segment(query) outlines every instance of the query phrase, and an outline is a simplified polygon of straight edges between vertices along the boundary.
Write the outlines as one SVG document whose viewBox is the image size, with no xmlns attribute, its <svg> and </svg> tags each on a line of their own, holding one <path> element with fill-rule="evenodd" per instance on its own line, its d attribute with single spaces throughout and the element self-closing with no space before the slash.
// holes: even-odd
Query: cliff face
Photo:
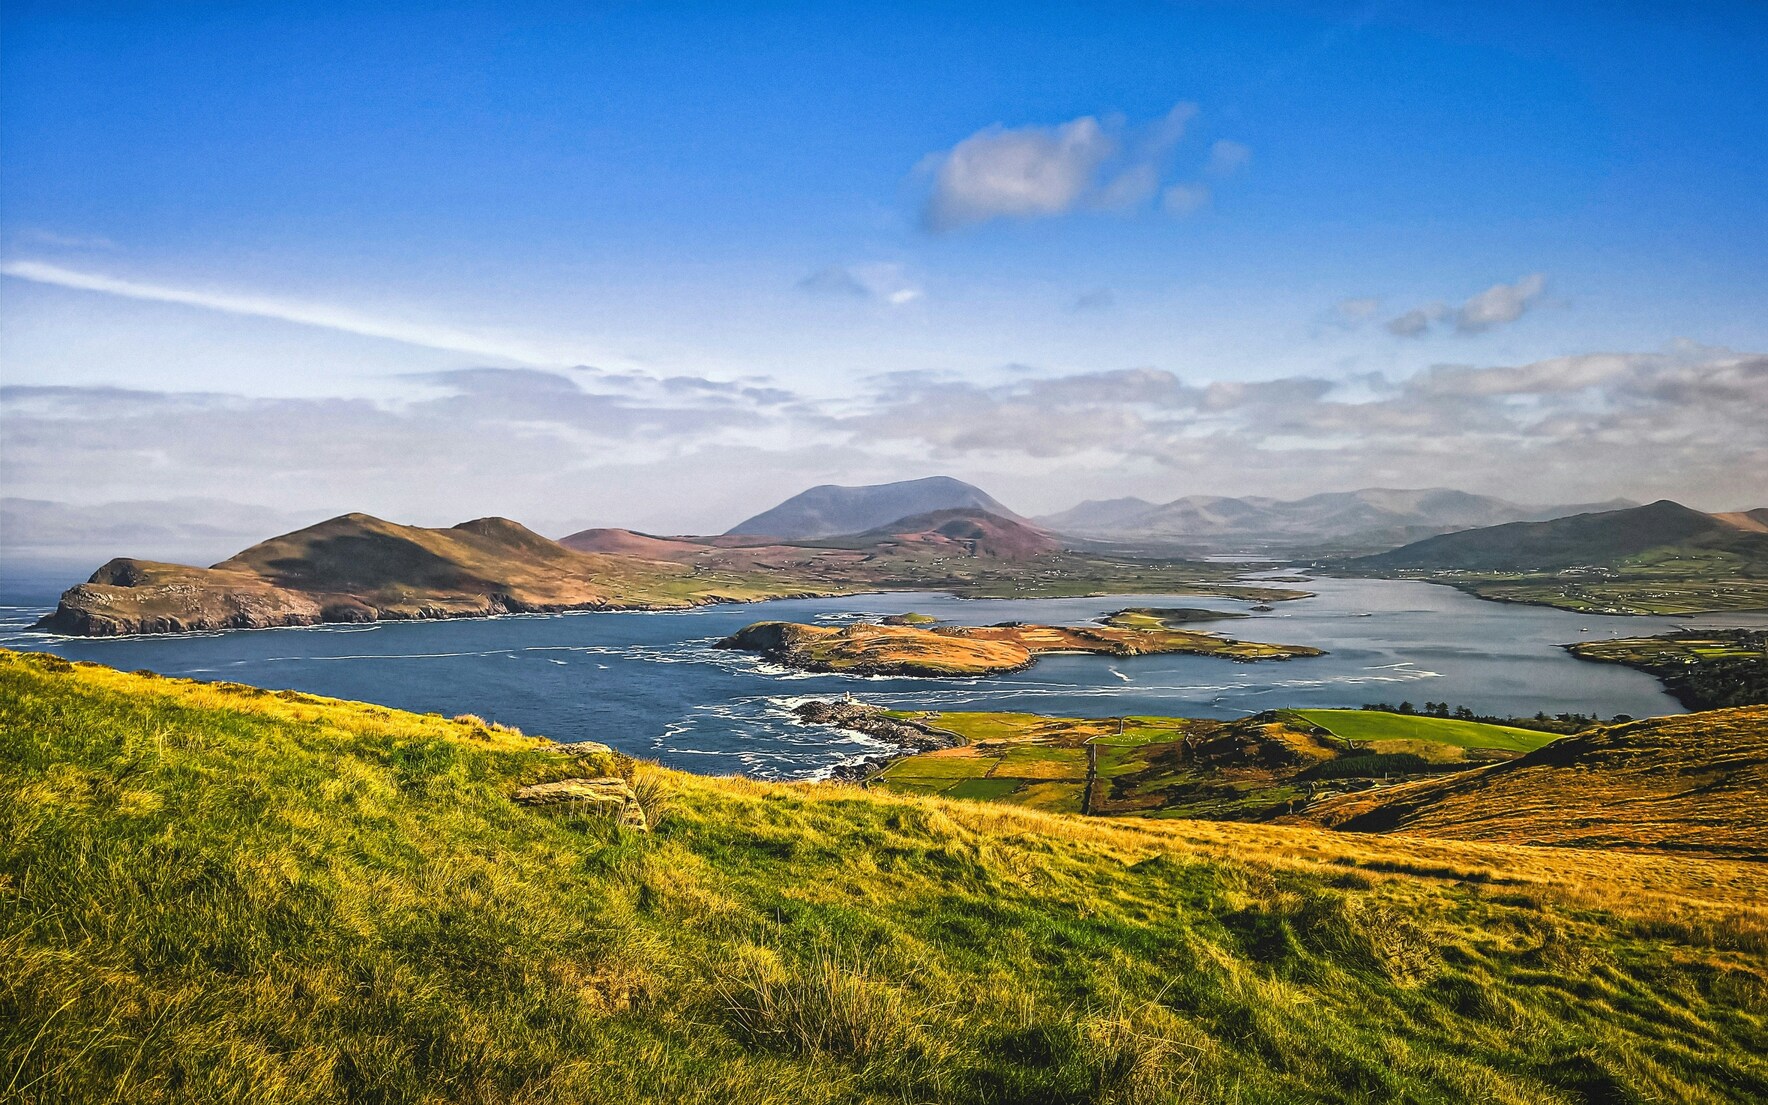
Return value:
<svg viewBox="0 0 1768 1105">
<path fill-rule="evenodd" d="M 80 636 L 113 636 L 148 633 L 176 633 L 238 628 L 313 625 L 325 620 L 321 603 L 315 597 L 280 587 L 244 573 L 118 558 L 101 567 L 87 582 L 65 591 L 55 612 L 38 624 L 42 628 Z"/>
</svg>

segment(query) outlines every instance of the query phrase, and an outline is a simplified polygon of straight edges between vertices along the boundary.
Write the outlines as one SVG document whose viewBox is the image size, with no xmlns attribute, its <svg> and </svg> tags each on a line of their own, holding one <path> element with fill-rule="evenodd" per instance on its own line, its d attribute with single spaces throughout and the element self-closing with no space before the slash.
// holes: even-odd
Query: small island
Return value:
<svg viewBox="0 0 1768 1105">
<path fill-rule="evenodd" d="M 1098 626 L 1055 626 L 1014 623 L 978 627 L 942 626 L 929 629 L 916 626 L 858 623 L 837 628 L 776 621 L 755 623 L 718 642 L 715 647 L 752 652 L 797 670 L 862 675 L 898 675 L 924 677 L 973 677 L 1009 673 L 1029 667 L 1040 654 L 1079 653 L 1124 657 L 1163 653 L 1189 653 L 1249 662 L 1323 655 L 1323 651 L 1306 646 L 1241 641 L 1201 631 L 1125 627 L 1109 623 Z"/>
</svg>

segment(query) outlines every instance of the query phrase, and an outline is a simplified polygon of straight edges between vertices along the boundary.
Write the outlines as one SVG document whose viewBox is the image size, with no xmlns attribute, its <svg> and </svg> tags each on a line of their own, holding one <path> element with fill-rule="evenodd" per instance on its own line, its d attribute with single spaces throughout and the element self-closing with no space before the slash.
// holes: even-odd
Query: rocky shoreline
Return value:
<svg viewBox="0 0 1768 1105">
<path fill-rule="evenodd" d="M 798 705 L 792 712 L 806 724 L 822 725 L 859 733 L 889 742 L 896 747 L 834 768 L 827 777 L 832 781 L 863 782 L 896 760 L 926 752 L 959 746 L 965 742 L 958 735 L 921 722 L 888 716 L 888 712 L 882 708 L 850 700 L 832 701 L 816 700 Z"/>
</svg>

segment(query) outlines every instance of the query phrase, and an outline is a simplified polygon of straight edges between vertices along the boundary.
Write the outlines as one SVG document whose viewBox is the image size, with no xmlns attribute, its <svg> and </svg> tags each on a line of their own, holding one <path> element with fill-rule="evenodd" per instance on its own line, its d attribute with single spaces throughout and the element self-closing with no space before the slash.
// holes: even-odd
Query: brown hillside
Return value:
<svg viewBox="0 0 1768 1105">
<path fill-rule="evenodd" d="M 1514 761 L 1475 771 L 1330 799 L 1309 808 L 1295 819 L 1345 831 L 1384 832 L 1519 844 L 1702 854 L 1768 861 L 1768 706 L 1698 712 L 1607 727 L 1559 740 Z"/>
<path fill-rule="evenodd" d="M 1712 517 L 1738 530 L 1757 533 L 1768 533 L 1768 508 L 1758 508 L 1753 510 L 1715 513 Z"/>
<path fill-rule="evenodd" d="M 354 512 L 260 543 L 208 569 L 120 558 L 105 565 L 85 583 L 68 590 L 44 626 L 58 631 L 98 636 L 400 619 L 476 616 L 514 612 L 633 606 L 681 606 L 743 595 L 740 583 L 697 577 L 690 568 L 629 557 L 576 552 L 506 519 L 487 517 L 442 530 L 405 526 Z"/>
<path fill-rule="evenodd" d="M 861 542 L 870 539 L 879 544 L 899 543 L 958 555 L 990 557 L 1000 559 L 1026 559 L 1061 551 L 1061 544 L 1045 532 L 1024 524 L 978 509 L 952 509 L 911 516 L 852 538 Z"/>
<path fill-rule="evenodd" d="M 577 532 L 560 539 L 558 543 L 579 552 L 629 556 L 645 559 L 676 562 L 692 558 L 708 551 L 706 546 L 689 539 L 660 537 L 620 528 L 593 528 Z"/>
</svg>

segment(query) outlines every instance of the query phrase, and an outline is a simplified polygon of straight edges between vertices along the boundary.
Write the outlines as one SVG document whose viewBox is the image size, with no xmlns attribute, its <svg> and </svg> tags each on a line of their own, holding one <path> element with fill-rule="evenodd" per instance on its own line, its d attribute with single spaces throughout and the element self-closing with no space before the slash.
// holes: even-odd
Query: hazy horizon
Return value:
<svg viewBox="0 0 1768 1105">
<path fill-rule="evenodd" d="M 1672 10 L 1551 4 L 1418 11 L 1334 4 L 976 7 L 957 17 L 907 6 L 648 9 L 520 4 L 434 14 L 257 3 L 220 7 L 18 4 L 0 14 L 0 142 L 0 496 L 71 505 L 166 503 L 171 520 L 234 536 L 354 510 L 429 526 L 497 513 L 553 535 L 600 524 L 667 533 L 717 532 L 810 486 L 955 475 L 1034 517 L 1089 499 L 1312 494 L 1369 487 L 1447 487 L 1536 505 L 1669 498 L 1709 511 L 1768 505 L 1768 133 L 1768 8 L 1737 2 Z"/>
</svg>

